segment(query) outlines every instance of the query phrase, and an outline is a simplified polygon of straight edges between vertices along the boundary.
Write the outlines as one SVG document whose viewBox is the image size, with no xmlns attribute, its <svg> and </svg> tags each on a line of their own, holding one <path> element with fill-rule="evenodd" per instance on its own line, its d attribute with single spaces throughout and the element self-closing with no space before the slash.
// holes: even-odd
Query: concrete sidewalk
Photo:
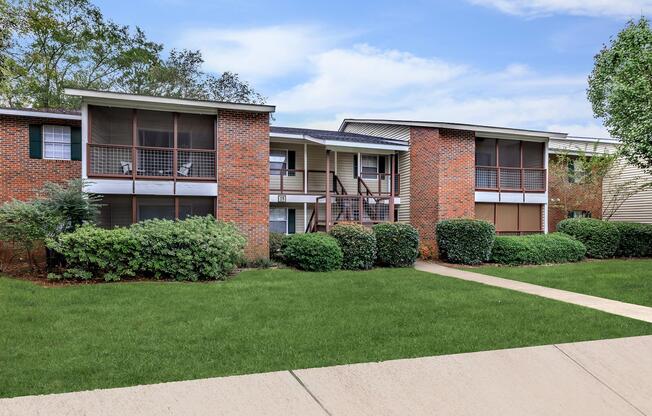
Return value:
<svg viewBox="0 0 652 416">
<path fill-rule="evenodd" d="M 0 399 L 0 416 L 47 415 L 303 415 L 501 415 L 652 415 L 652 336 L 626 338 L 472 353 L 249 375 L 53 395 Z"/>
<path fill-rule="evenodd" d="M 419 261 L 415 264 L 415 269 L 440 275 L 480 283 L 487 285 L 508 289 L 590 308 L 617 315 L 652 323 L 652 308 L 589 295 L 551 288 L 523 282 L 466 271 L 433 263 Z"/>
</svg>

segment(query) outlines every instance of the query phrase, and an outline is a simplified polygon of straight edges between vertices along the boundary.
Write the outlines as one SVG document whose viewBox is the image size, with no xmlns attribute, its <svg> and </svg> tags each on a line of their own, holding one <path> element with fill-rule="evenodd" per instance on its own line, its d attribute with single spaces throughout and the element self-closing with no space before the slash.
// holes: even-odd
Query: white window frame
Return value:
<svg viewBox="0 0 652 416">
<path fill-rule="evenodd" d="M 368 154 L 361 154 L 360 159 L 360 174 L 362 178 L 362 179 L 375 180 L 379 179 L 380 178 L 379 171 L 379 164 L 380 166 L 379 159 L 380 155 Z M 364 174 L 364 164 L 363 162 L 365 157 L 370 158 L 375 158 L 376 160 L 376 167 L 375 165 L 376 170 L 375 175 L 371 175 L 368 173 Z"/>
<path fill-rule="evenodd" d="M 60 125 L 43 125 L 41 133 L 42 143 L 42 158 L 50 160 L 71 160 L 72 154 L 72 138 L 71 136 L 72 130 L 70 126 Z M 48 128 L 67 129 L 68 135 L 68 144 L 70 151 L 67 158 L 63 157 L 52 157 L 47 155 L 47 143 L 56 144 L 66 144 L 65 142 L 53 141 L 46 141 L 46 135 L 47 137 L 46 131 Z"/>
<path fill-rule="evenodd" d="M 282 175 L 287 178 L 288 174 L 288 167 L 289 153 L 288 149 L 270 149 L 269 159 L 270 158 L 271 159 L 272 155 L 272 152 L 284 152 L 285 154 L 285 163 L 284 161 L 285 167 L 285 173 Z M 271 171 L 271 167 L 270 169 L 270 174 L 272 175 L 276 175 L 280 176 L 280 173 L 275 171 L 273 174 Z M 270 165 L 273 161 L 269 160 Z M 278 162 L 273 162 L 275 163 L 280 163 Z"/>
<path fill-rule="evenodd" d="M 285 219 L 284 221 L 285 223 L 285 230 L 284 234 L 288 235 L 289 225 L 289 221 L 288 208 L 286 207 L 270 207 L 269 217 L 269 221 L 271 225 L 272 219 L 272 210 L 283 210 Z M 282 222 L 279 220 L 274 220 L 274 222 Z M 271 232 L 271 228 L 270 226 L 270 230 Z"/>
</svg>

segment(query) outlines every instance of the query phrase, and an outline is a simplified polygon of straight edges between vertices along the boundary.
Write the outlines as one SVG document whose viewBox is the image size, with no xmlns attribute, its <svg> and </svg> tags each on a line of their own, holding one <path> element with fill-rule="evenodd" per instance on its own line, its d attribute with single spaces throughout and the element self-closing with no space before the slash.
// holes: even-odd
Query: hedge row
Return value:
<svg viewBox="0 0 652 416">
<path fill-rule="evenodd" d="M 62 255 L 67 265 L 63 275 L 68 278 L 87 279 L 100 276 L 105 280 L 116 280 L 137 275 L 148 277 L 195 281 L 200 280 L 223 279 L 234 270 L 242 258 L 246 240 L 233 224 L 217 221 L 210 216 L 205 217 L 194 217 L 181 221 L 159 220 L 150 220 L 133 225 L 127 228 L 103 229 L 89 225 L 81 227 L 71 233 L 61 235 L 57 240 L 51 240 L 47 243 L 49 247 Z"/>
<path fill-rule="evenodd" d="M 296 234 L 282 238 L 280 256 L 284 262 L 303 270 L 312 271 L 328 271 L 341 268 L 350 269 L 369 269 L 376 264 L 389 267 L 407 267 L 413 265 L 418 255 L 419 238 L 417 231 L 410 224 L 394 223 L 385 223 L 374 226 L 371 230 L 359 224 L 338 224 L 331 229 L 330 234 L 318 233 Z M 276 247 L 271 250 L 270 255 L 276 254 Z M 274 237 L 275 247 L 278 238 Z"/>
<path fill-rule="evenodd" d="M 452 263 L 458 263 L 472 265 L 480 264 L 489 260 L 495 237 L 495 227 L 488 222 L 482 220 L 470 219 L 453 219 L 440 221 L 436 225 L 436 235 L 440 258 Z"/>
<path fill-rule="evenodd" d="M 585 245 L 588 257 L 601 259 L 614 257 L 619 246 L 620 236 L 618 229 L 615 223 L 589 218 L 580 218 L 576 219 L 567 219 L 560 222 L 557 226 L 557 231 L 564 233 L 571 236 Z"/>
<path fill-rule="evenodd" d="M 585 257 L 586 249 L 584 245 L 571 237 L 561 233 L 553 233 L 551 234 L 541 234 L 522 236 L 497 236 L 494 243 L 490 259 L 491 262 L 508 265 L 540 264 L 553 263 L 576 262 L 581 260 Z"/>
</svg>

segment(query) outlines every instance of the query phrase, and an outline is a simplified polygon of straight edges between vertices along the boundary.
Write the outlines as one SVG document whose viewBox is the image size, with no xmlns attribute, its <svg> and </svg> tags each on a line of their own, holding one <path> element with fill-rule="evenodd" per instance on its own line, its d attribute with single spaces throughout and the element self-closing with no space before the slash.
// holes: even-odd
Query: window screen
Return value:
<svg viewBox="0 0 652 416">
<path fill-rule="evenodd" d="M 172 220 L 175 219 L 175 205 L 173 197 L 137 197 L 137 220 L 142 221 L 150 219 L 168 219 Z"/>
<path fill-rule="evenodd" d="M 475 160 L 476 166 L 496 166 L 496 139 L 480 138 L 476 138 L 475 156 Z"/>
<path fill-rule="evenodd" d="M 215 140 L 214 133 L 214 117 L 207 115 L 201 115 L 180 113 L 178 117 L 178 136 L 177 143 L 179 148 L 200 149 L 214 149 Z"/>
<path fill-rule="evenodd" d="M 166 112 L 139 110 L 137 114 L 137 118 L 138 138 L 140 146 L 155 147 L 173 147 L 174 119 L 172 113 Z"/>
<path fill-rule="evenodd" d="M 270 208 L 270 221 L 269 219 L 270 227 L 270 232 L 276 232 L 285 234 L 287 231 L 287 208 Z"/>
<path fill-rule="evenodd" d="M 214 198 L 210 197 L 179 197 L 179 219 L 184 219 L 191 216 L 199 216 L 214 215 Z"/>
<path fill-rule="evenodd" d="M 99 225 L 106 228 L 112 228 L 118 226 L 129 226 L 132 221 L 132 200 L 131 196 L 123 195 L 104 195 L 102 198 L 100 211 L 98 219 Z"/>
<path fill-rule="evenodd" d="M 90 142 L 100 144 L 110 144 L 131 145 L 133 141 L 132 135 L 133 115 L 133 110 L 129 109 L 109 107 L 101 107 L 89 106 L 91 133 Z"/>
<path fill-rule="evenodd" d="M 523 141 L 523 168 L 544 168 L 544 144 L 536 142 L 529 142 Z"/>
<path fill-rule="evenodd" d="M 520 142 L 513 140 L 498 140 L 499 160 L 499 165 L 502 167 L 520 167 Z"/>
<path fill-rule="evenodd" d="M 44 150 L 43 157 L 47 159 L 60 159 L 71 160 L 71 128 L 67 126 L 43 125 L 43 138 Z"/>
</svg>

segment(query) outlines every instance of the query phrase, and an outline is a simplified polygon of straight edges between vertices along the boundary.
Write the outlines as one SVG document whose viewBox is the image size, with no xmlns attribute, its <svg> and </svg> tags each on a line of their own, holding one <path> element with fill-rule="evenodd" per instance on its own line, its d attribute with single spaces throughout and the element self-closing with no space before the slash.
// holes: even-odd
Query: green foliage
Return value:
<svg viewBox="0 0 652 416">
<path fill-rule="evenodd" d="M 382 223 L 374 226 L 373 231 L 376 237 L 377 247 L 377 264 L 390 267 L 409 267 L 413 265 L 419 253 L 419 237 L 418 232 L 412 225 L 405 223 Z"/>
<path fill-rule="evenodd" d="M 620 257 L 643 257 L 652 256 L 652 224 L 643 224 L 627 222 L 613 222 L 620 234 L 620 239 L 616 255 Z"/>
<path fill-rule="evenodd" d="M 586 248 L 582 243 L 562 233 L 554 233 L 550 234 L 539 234 L 524 236 L 497 236 L 493 246 L 490 261 L 499 264 L 514 265 L 557 263 L 574 262 L 582 260 L 585 256 L 586 252 Z"/>
<path fill-rule="evenodd" d="M 224 279 L 235 269 L 243 255 L 246 240 L 233 224 L 215 221 L 210 215 L 205 217 L 192 217 L 181 221 L 159 220 L 149 220 L 133 225 L 130 229 L 141 244 L 142 272 L 157 278 L 170 278 L 182 281 L 187 280 L 194 281 L 212 279 Z"/>
<path fill-rule="evenodd" d="M 65 257 L 67 268 L 63 276 L 67 278 L 88 280 L 94 276 L 100 277 L 107 281 L 113 281 L 128 277 L 134 276 L 142 266 L 143 259 L 142 252 L 142 243 L 129 228 L 102 229 L 91 225 L 84 225 L 73 232 L 60 235 L 57 239 L 50 239 L 47 243 L 49 248 Z"/>
<path fill-rule="evenodd" d="M 13 248 L 23 250 L 27 256 L 30 266 L 35 267 L 33 260 L 33 250 L 47 238 L 55 235 L 59 229 L 62 219 L 51 211 L 45 208 L 42 203 L 38 201 L 32 202 L 25 202 L 14 200 L 0 205 L 0 242 L 7 244 Z M 2 262 L 11 263 L 10 258 Z M 2 268 L 8 264 L 0 264 Z"/>
<path fill-rule="evenodd" d="M 560 222 L 557 226 L 557 230 L 573 237 L 583 243 L 586 248 L 588 257 L 601 259 L 610 258 L 614 256 L 618 247 L 620 238 L 618 228 L 612 223 L 596 219 L 584 218 L 578 218 L 574 219 L 567 219 Z"/>
<path fill-rule="evenodd" d="M 52 108 L 79 108 L 79 98 L 66 96 L 63 92 L 65 87 L 74 87 L 176 97 L 262 103 L 265 99 L 235 74 L 226 71 L 219 77 L 202 71 L 203 59 L 199 51 L 173 50 L 164 58 L 163 45 L 150 41 L 142 30 L 118 24 L 104 17 L 100 9 L 88 0 L 0 0 L 0 104 L 19 107 Z"/>
<path fill-rule="evenodd" d="M 68 269 L 63 273 L 66 278 L 86 279 L 92 276 L 101 277 L 106 281 L 118 280 L 138 274 L 160 278 L 169 278 L 179 280 L 199 280 L 222 279 L 232 272 L 242 257 L 246 240 L 231 223 L 216 222 L 211 216 L 205 217 L 192 217 L 182 221 L 150 220 L 125 228 L 103 229 L 88 225 L 83 226 L 70 233 L 63 234 L 57 239 L 49 239 L 47 246 L 64 256 Z"/>
<path fill-rule="evenodd" d="M 343 259 L 343 253 L 336 239 L 324 233 L 306 233 L 304 234 L 294 234 L 284 239 L 282 252 L 285 260 L 288 264 L 307 271 L 331 271 L 341 268 Z"/>
<path fill-rule="evenodd" d="M 473 219 L 452 219 L 438 222 L 436 228 L 437 243 L 439 248 L 439 255 L 441 259 L 454 263 L 458 263 L 471 265 L 475 265 L 489 260 L 495 237 L 495 227 L 486 221 Z"/>
<path fill-rule="evenodd" d="M 372 230 L 359 224 L 353 223 L 349 224 L 344 223 L 335 225 L 330 231 L 330 235 L 338 241 L 343 253 L 343 258 L 342 269 L 368 269 L 372 268 L 376 260 L 376 238 Z"/>
<path fill-rule="evenodd" d="M 86 222 L 94 222 L 101 206 L 101 197 L 85 192 L 86 181 L 80 179 L 75 179 L 67 182 L 65 186 L 47 182 L 41 191 L 42 203 L 45 209 L 49 210 L 55 215 L 62 218 L 60 232 L 70 232 L 81 225 Z"/>
<path fill-rule="evenodd" d="M 647 18 L 642 17 L 637 21 L 632 21 L 595 56 L 595 66 L 589 78 L 588 98 L 592 105 L 595 116 L 603 119 L 605 125 L 611 136 L 620 139 L 620 151 L 630 163 L 652 174 L 652 99 L 652 38 L 652 33 Z"/>
<path fill-rule="evenodd" d="M 275 260 L 282 261 L 283 256 L 282 255 L 282 247 L 283 241 L 286 236 L 283 233 L 271 232 L 269 234 L 269 258 Z"/>
</svg>

